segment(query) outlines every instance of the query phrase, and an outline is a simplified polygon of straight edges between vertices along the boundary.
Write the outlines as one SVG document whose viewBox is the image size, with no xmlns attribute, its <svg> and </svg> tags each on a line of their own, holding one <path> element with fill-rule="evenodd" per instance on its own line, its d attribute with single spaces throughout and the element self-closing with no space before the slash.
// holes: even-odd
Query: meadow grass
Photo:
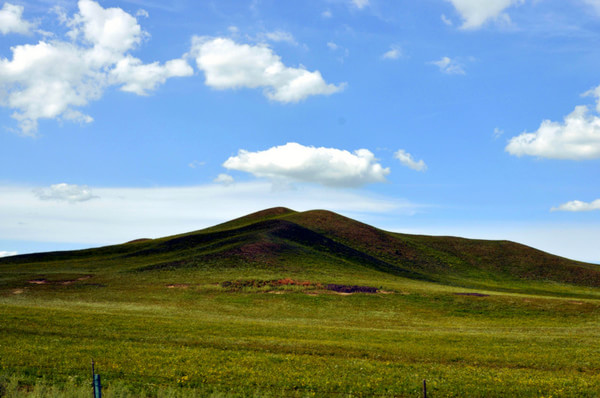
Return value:
<svg viewBox="0 0 600 398">
<path fill-rule="evenodd" d="M 300 272 L 292 270 L 242 269 L 157 271 L 142 273 L 97 273 L 91 278 L 70 284 L 34 284 L 24 281 L 39 274 L 4 273 L 0 293 L 0 381 L 7 396 L 69 396 L 90 395 L 90 359 L 95 359 L 107 396 L 418 396 L 426 378 L 430 396 L 457 397 L 555 396 L 596 397 L 600 389 L 600 301 L 592 297 L 545 296 L 477 290 L 484 297 L 457 295 L 472 290 L 401 278 L 358 268 L 337 277 L 324 269 Z M 321 289 L 282 285 L 274 289 L 248 288 L 230 291 L 218 283 L 233 280 L 269 280 L 287 277 L 326 283 L 351 283 L 379 287 L 390 293 L 341 295 Z M 69 274 L 62 270 L 54 281 L 65 279 Z M 566 285 L 565 291 L 577 289 Z"/>
</svg>

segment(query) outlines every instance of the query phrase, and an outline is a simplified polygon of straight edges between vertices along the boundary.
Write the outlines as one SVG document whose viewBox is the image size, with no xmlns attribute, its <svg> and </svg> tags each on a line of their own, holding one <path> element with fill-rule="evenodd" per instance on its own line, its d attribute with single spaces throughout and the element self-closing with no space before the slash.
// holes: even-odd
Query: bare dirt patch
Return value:
<svg viewBox="0 0 600 398">
<path fill-rule="evenodd" d="M 171 289 L 175 288 L 184 289 L 188 289 L 190 285 L 188 284 L 168 284 L 170 285 L 166 285 L 166 287 Z"/>
<path fill-rule="evenodd" d="M 24 289 L 13 289 L 12 292 L 12 294 L 16 294 L 15 295 L 24 293 Z"/>
<path fill-rule="evenodd" d="M 32 279 L 34 280 L 29 280 L 28 283 L 37 285 L 41 285 L 48 284 L 48 281 L 45 279 Z"/>
</svg>

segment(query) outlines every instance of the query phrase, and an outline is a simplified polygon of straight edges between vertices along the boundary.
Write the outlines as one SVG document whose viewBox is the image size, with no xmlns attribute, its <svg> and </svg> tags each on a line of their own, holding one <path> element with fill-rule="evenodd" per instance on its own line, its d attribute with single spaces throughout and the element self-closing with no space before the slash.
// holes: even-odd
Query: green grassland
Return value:
<svg viewBox="0 0 600 398">
<path fill-rule="evenodd" d="M 93 357 L 103 381 L 105 397 L 148 396 L 298 396 L 422 396 L 422 381 L 426 378 L 430 397 L 600 397 L 600 266 L 563 259 L 511 242 L 392 234 L 325 211 L 298 213 L 278 207 L 210 228 L 178 236 L 81 251 L 34 254 L 0 259 L 0 396 L 90 396 L 90 361 Z M 378 287 L 378 293 L 340 294 L 325 287 L 329 283 Z"/>
</svg>

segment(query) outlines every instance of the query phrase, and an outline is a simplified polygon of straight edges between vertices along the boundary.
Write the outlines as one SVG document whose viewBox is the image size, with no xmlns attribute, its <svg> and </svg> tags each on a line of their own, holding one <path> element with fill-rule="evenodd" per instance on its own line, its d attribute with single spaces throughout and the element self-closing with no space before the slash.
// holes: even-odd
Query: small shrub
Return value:
<svg viewBox="0 0 600 398">
<path fill-rule="evenodd" d="M 375 287 L 365 286 L 351 285 L 328 284 L 326 287 L 327 290 L 329 290 L 341 293 L 377 293 L 377 288 Z"/>
</svg>

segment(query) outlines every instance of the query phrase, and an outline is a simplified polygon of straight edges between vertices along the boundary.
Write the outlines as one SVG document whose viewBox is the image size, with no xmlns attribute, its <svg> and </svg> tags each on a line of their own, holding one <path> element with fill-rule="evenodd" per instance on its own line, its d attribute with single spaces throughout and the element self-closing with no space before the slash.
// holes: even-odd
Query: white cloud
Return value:
<svg viewBox="0 0 600 398">
<path fill-rule="evenodd" d="M 149 17 L 149 13 L 146 10 L 142 9 L 138 9 L 135 15 L 137 16 L 135 17 L 142 17 L 147 18 Z"/>
<path fill-rule="evenodd" d="M 444 14 L 442 14 L 441 17 L 442 22 L 446 25 L 448 26 L 452 26 L 453 25 L 452 20 L 451 20 Z"/>
<path fill-rule="evenodd" d="M 578 160 L 600 158 L 600 118 L 596 115 L 590 115 L 587 106 L 577 106 L 572 113 L 565 117 L 563 123 L 544 120 L 536 132 L 530 133 L 525 132 L 511 139 L 505 149 L 511 154 L 517 156 L 527 155 L 548 158 Z"/>
<path fill-rule="evenodd" d="M 0 105 L 13 109 L 12 117 L 17 120 L 22 134 L 35 135 L 39 119 L 63 119 L 88 123 L 94 120 L 77 109 L 101 97 L 105 88 L 111 85 L 120 85 L 122 90 L 144 95 L 171 76 L 187 76 L 193 74 L 192 68 L 182 59 L 171 60 L 162 65 L 157 63 L 145 64 L 127 53 L 138 45 L 146 35 L 134 17 L 119 8 L 104 9 L 96 2 L 89 0 L 79 0 L 79 12 L 70 19 L 65 15 L 59 16 L 70 29 L 65 40 L 40 41 L 36 44 L 18 45 L 12 48 L 12 59 L 0 58 L 0 91 L 4 94 L 0 99 Z"/>
<path fill-rule="evenodd" d="M 600 210 L 600 198 L 591 202 L 585 202 L 577 200 L 570 201 L 561 205 L 557 207 L 553 207 L 550 211 L 563 211 L 576 212 L 587 211 Z"/>
<path fill-rule="evenodd" d="M 445 56 L 439 60 L 430 62 L 432 64 L 438 67 L 441 72 L 448 74 L 460 74 L 464 76 L 465 72 L 463 68 L 463 65 L 456 60 Z"/>
<path fill-rule="evenodd" d="M 236 156 L 231 157 L 224 162 L 223 166 L 228 169 L 247 172 L 259 177 L 264 177 L 277 181 L 308 182 L 334 187 L 356 187 L 371 183 L 385 181 L 385 176 L 390 172 L 389 168 L 383 168 L 377 161 L 372 153 L 366 149 L 360 149 L 351 153 L 345 150 L 332 148 L 305 146 L 295 143 L 288 143 L 284 145 L 273 147 L 265 151 L 251 152 L 241 149 Z"/>
<path fill-rule="evenodd" d="M 398 59 L 401 55 L 402 57 L 402 51 L 400 47 L 395 45 L 392 45 L 390 49 L 382 55 L 382 58 L 385 59 L 393 60 Z"/>
<path fill-rule="evenodd" d="M 501 129 L 497 127 L 495 129 L 494 127 L 493 135 L 495 139 L 497 139 L 504 134 L 504 130 Z"/>
<path fill-rule="evenodd" d="M 207 86 L 217 89 L 257 88 L 263 88 L 266 96 L 272 100 L 285 103 L 293 103 L 303 100 L 312 95 L 330 95 L 343 89 L 345 85 L 326 84 L 319 71 L 310 72 L 303 67 L 295 68 L 285 66 L 278 55 L 274 53 L 272 49 L 263 44 L 254 45 L 238 44 L 227 38 L 193 37 L 192 52 L 195 57 L 198 68 L 205 72 Z"/>
<path fill-rule="evenodd" d="M 445 0 L 451 2 L 464 21 L 461 27 L 463 29 L 475 29 L 479 28 L 488 21 L 497 21 L 506 22 L 510 21 L 509 16 L 502 12 L 511 6 L 523 3 L 525 0 Z"/>
<path fill-rule="evenodd" d="M 291 33 L 285 31 L 279 30 L 274 31 L 262 33 L 258 36 L 259 39 L 274 42 L 286 42 L 293 45 L 297 45 L 298 44 L 294 37 Z"/>
<path fill-rule="evenodd" d="M 37 197 L 41 200 L 48 200 L 61 201 L 73 203 L 87 201 L 96 198 L 87 186 L 63 183 L 55 184 L 47 188 L 38 188 L 33 191 L 36 197 Z"/>
<path fill-rule="evenodd" d="M 332 17 L 333 16 L 330 10 L 326 10 L 321 13 L 321 15 L 322 17 L 327 19 Z"/>
<path fill-rule="evenodd" d="M 157 62 L 149 64 L 143 64 L 141 60 L 128 55 L 119 61 L 111 71 L 110 76 L 116 84 L 122 84 L 121 90 L 134 93 L 140 95 L 147 95 L 149 90 L 154 90 L 159 84 L 163 84 L 168 78 L 175 77 L 183 77 L 193 75 L 193 68 L 184 59 L 176 59 L 168 61 L 162 65 Z"/>
<path fill-rule="evenodd" d="M 368 0 L 351 0 L 351 3 L 356 7 L 359 9 L 362 9 L 366 7 L 370 4 L 370 1 Z"/>
<path fill-rule="evenodd" d="M 331 42 L 327 42 L 327 46 L 332 52 L 336 52 L 338 55 L 338 61 L 342 62 L 342 64 L 349 55 L 349 51 L 348 49 L 341 46 L 334 42 L 330 41 Z"/>
<path fill-rule="evenodd" d="M 395 152 L 394 157 L 400 161 L 403 165 L 417 171 L 427 171 L 427 166 L 423 160 L 419 160 L 418 162 L 414 160 L 411 154 L 402 149 Z"/>
<path fill-rule="evenodd" d="M 593 8 L 594 8 L 597 13 L 600 13 L 600 0 L 583 0 L 583 2 L 589 5 Z"/>
<path fill-rule="evenodd" d="M 31 194 L 32 187 L 0 186 L 0 240 L 21 241 L 83 243 L 93 245 L 125 242 L 137 238 L 156 238 L 196 230 L 229 220 L 262 209 L 278 206 L 284 206 L 300 211 L 315 209 L 326 209 L 366 221 L 372 216 L 383 215 L 387 218 L 414 213 L 420 206 L 400 199 L 375 195 L 362 191 L 334 189 L 312 185 L 297 186 L 294 190 L 273 191 L 269 182 L 240 182 L 227 186 L 219 184 L 185 187 L 111 188 L 93 187 L 98 199 L 78 203 L 76 207 L 65 201 L 41 201 Z"/>
<path fill-rule="evenodd" d="M 13 256 L 19 254 L 15 251 L 0 251 L 0 258 L 3 257 Z"/>
<path fill-rule="evenodd" d="M 220 173 L 214 180 L 214 182 L 217 183 L 226 185 L 230 185 L 234 182 L 234 178 L 231 176 L 227 174 L 223 173 Z"/>
<path fill-rule="evenodd" d="M 32 30 L 36 26 L 35 24 L 22 19 L 22 15 L 24 10 L 24 6 L 14 5 L 9 3 L 5 3 L 0 11 L 0 33 L 5 34 L 13 33 L 26 34 L 30 34 Z"/>
<path fill-rule="evenodd" d="M 188 164 L 189 167 L 194 169 L 205 165 L 206 163 L 206 162 L 195 160 Z"/>
</svg>

